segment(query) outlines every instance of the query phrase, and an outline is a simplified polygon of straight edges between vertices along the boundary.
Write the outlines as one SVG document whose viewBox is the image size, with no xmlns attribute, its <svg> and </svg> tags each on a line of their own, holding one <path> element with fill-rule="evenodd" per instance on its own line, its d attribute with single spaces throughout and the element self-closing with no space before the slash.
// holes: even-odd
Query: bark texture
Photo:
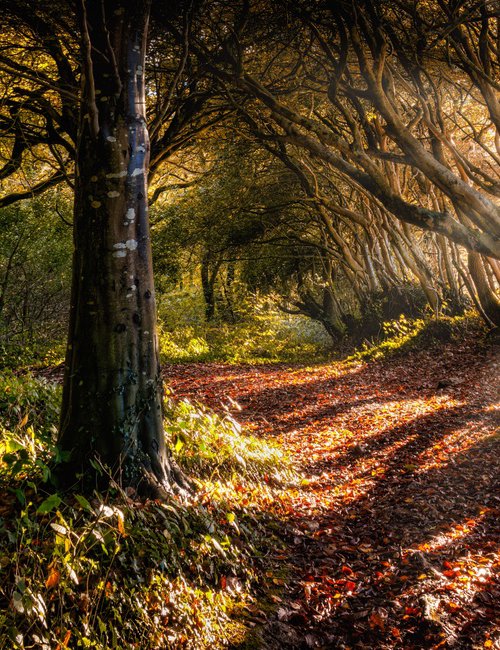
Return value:
<svg viewBox="0 0 500 650">
<path fill-rule="evenodd" d="M 148 0 L 82 0 L 80 8 L 84 78 L 78 141 L 74 225 L 74 250 L 72 300 L 59 443 L 62 448 L 72 453 L 67 478 L 71 480 L 77 471 L 89 472 L 91 458 L 97 457 L 110 468 L 116 482 L 149 493 L 170 489 L 174 478 L 165 443 L 162 421 L 162 395 L 156 327 L 156 314 L 147 201 L 147 177 L 149 157 L 149 144 L 145 113 L 144 73 L 149 7 Z"/>
</svg>

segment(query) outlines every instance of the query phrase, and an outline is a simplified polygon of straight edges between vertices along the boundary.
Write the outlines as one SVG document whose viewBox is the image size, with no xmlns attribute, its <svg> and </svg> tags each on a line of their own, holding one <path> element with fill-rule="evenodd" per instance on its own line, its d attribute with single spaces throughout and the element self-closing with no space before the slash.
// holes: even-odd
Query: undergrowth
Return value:
<svg viewBox="0 0 500 650">
<path fill-rule="evenodd" d="M 403 355 L 410 351 L 458 340 L 462 337 L 468 335 L 484 336 L 486 328 L 482 320 L 473 312 L 469 312 L 462 316 L 451 317 L 443 316 L 437 319 L 408 319 L 402 314 L 399 319 L 383 323 L 383 329 L 381 340 L 374 342 L 366 342 L 358 349 L 346 358 L 346 361 L 367 360 L 381 360 L 392 356 Z"/>
<path fill-rule="evenodd" d="M 0 344 L 0 371 L 5 372 L 10 372 L 15 371 L 21 368 L 43 368 L 56 365 L 63 363 L 65 354 L 66 344 L 65 340 L 54 341 L 45 339 L 42 341 L 37 341 L 31 344 L 22 344 L 16 343 L 4 344 Z"/>
<path fill-rule="evenodd" d="M 189 498 L 173 496 L 166 502 L 136 500 L 134 493 L 113 484 L 106 494 L 60 494 L 50 486 L 50 462 L 56 453 L 53 438 L 57 419 L 59 391 L 45 381 L 11 375 L 1 377 L 0 504 L 0 648 L 40 648 L 44 650 L 71 648 L 121 649 L 190 648 L 223 648 L 236 631 L 230 615 L 253 601 L 250 594 L 265 563 L 264 555 L 281 544 L 273 533 L 275 517 L 268 510 L 280 501 L 280 486 L 293 480 L 293 473 L 279 448 L 245 435 L 234 418 L 215 415 L 208 410 L 185 402 L 167 401 L 165 430 L 177 461 L 195 481 L 197 488 Z"/>
<path fill-rule="evenodd" d="M 203 315 L 203 306 L 197 299 L 197 293 L 177 292 L 162 296 L 159 301 L 160 329 L 160 352 L 163 363 L 203 362 L 218 361 L 233 363 L 251 363 L 294 362 L 306 361 L 313 357 L 326 359 L 332 342 L 320 324 L 304 316 L 286 314 L 278 310 L 272 301 L 264 298 L 254 297 L 246 303 L 240 304 L 235 322 L 216 321 L 206 324 Z"/>
<path fill-rule="evenodd" d="M 166 406 L 166 433 L 170 437 L 174 455 L 179 463 L 185 467 L 189 474 L 194 476 L 199 480 L 243 480 L 253 482 L 260 486 L 262 480 L 267 481 L 272 477 L 279 481 L 290 470 L 283 466 L 283 450 L 271 441 L 266 442 L 247 434 L 243 434 L 241 426 L 229 412 L 223 417 L 199 404 L 195 405 L 186 400 L 180 401 L 168 400 Z"/>
<path fill-rule="evenodd" d="M 379 360 L 425 346 L 451 341 L 469 333 L 481 336 L 487 332 L 483 321 L 473 309 L 461 316 L 450 316 L 410 318 L 402 314 L 398 319 L 382 322 L 379 334 L 361 344 L 354 332 L 346 332 L 346 336 L 334 345 L 320 324 L 304 316 L 285 314 L 279 310 L 271 299 L 255 296 L 253 302 L 241 304 L 238 319 L 233 323 L 218 321 L 206 323 L 203 316 L 203 305 L 197 292 L 184 292 L 167 293 L 160 298 L 160 352 L 163 363 L 213 362 L 242 363 L 309 363 L 313 360 L 319 363 L 341 358 L 349 360 Z"/>
</svg>

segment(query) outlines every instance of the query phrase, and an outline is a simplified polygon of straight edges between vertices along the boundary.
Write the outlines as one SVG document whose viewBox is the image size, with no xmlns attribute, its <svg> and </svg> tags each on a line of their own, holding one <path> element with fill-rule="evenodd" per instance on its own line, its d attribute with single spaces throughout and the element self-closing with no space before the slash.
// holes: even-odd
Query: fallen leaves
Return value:
<svg viewBox="0 0 500 650">
<path fill-rule="evenodd" d="M 320 647 L 332 642 L 348 647 L 410 648 L 492 647 L 500 641 L 492 622 L 499 616 L 498 549 L 500 506 L 497 481 L 500 474 L 499 436 L 495 432 L 498 396 L 495 350 L 481 351 L 473 340 L 444 345 L 438 349 L 415 352 L 408 357 L 367 364 L 334 363 L 310 368 L 279 366 L 231 366 L 220 364 L 195 364 L 167 368 L 168 379 L 177 396 L 207 402 L 213 409 L 242 408 L 237 417 L 255 434 L 278 438 L 294 456 L 303 474 L 299 485 L 290 490 L 279 507 L 291 526 L 289 562 L 293 578 L 280 596 L 277 620 L 305 634 L 313 635 Z"/>
</svg>

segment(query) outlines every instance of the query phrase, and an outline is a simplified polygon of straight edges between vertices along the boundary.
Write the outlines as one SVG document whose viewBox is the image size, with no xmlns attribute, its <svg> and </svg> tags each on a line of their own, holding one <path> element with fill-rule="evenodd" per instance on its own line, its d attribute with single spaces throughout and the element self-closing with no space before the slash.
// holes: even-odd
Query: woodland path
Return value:
<svg viewBox="0 0 500 650">
<path fill-rule="evenodd" d="M 277 605 L 271 615 L 257 610 L 253 623 L 258 626 L 261 641 L 248 643 L 247 648 L 403 648 L 500 648 L 500 585 L 499 580 L 500 504 L 500 445 L 498 407 L 500 392 L 500 348 L 466 340 L 458 344 L 445 344 L 384 361 L 349 364 L 338 362 L 317 366 L 193 364 L 166 367 L 165 376 L 176 397 L 200 401 L 219 411 L 234 400 L 242 407 L 235 417 L 256 435 L 275 438 L 289 451 L 303 480 L 299 488 L 290 491 L 280 512 L 288 521 L 287 579 L 279 595 L 270 596 Z"/>
</svg>

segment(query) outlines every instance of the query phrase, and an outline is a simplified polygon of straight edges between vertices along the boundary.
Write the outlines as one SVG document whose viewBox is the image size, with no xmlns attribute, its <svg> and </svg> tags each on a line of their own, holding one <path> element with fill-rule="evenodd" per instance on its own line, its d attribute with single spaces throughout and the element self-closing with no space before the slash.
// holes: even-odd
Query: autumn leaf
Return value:
<svg viewBox="0 0 500 650">
<path fill-rule="evenodd" d="M 49 574 L 45 582 L 45 585 L 48 590 L 52 589 L 58 585 L 60 580 L 60 573 L 53 565 L 49 570 Z"/>
<path fill-rule="evenodd" d="M 19 423 L 19 427 L 22 428 L 27 424 L 28 420 L 28 413 L 26 413 Z"/>
<path fill-rule="evenodd" d="M 383 632 L 385 628 L 385 621 L 379 612 L 373 611 L 369 618 L 369 625 L 372 630 L 379 629 Z"/>
<path fill-rule="evenodd" d="M 71 630 L 67 630 L 64 639 L 61 643 L 56 646 L 56 650 L 63 650 L 68 647 L 68 645 L 71 635 Z"/>
<path fill-rule="evenodd" d="M 125 531 L 124 518 L 123 514 L 121 511 L 117 510 L 117 527 L 120 534 L 125 537 L 127 536 L 126 529 Z"/>
</svg>

